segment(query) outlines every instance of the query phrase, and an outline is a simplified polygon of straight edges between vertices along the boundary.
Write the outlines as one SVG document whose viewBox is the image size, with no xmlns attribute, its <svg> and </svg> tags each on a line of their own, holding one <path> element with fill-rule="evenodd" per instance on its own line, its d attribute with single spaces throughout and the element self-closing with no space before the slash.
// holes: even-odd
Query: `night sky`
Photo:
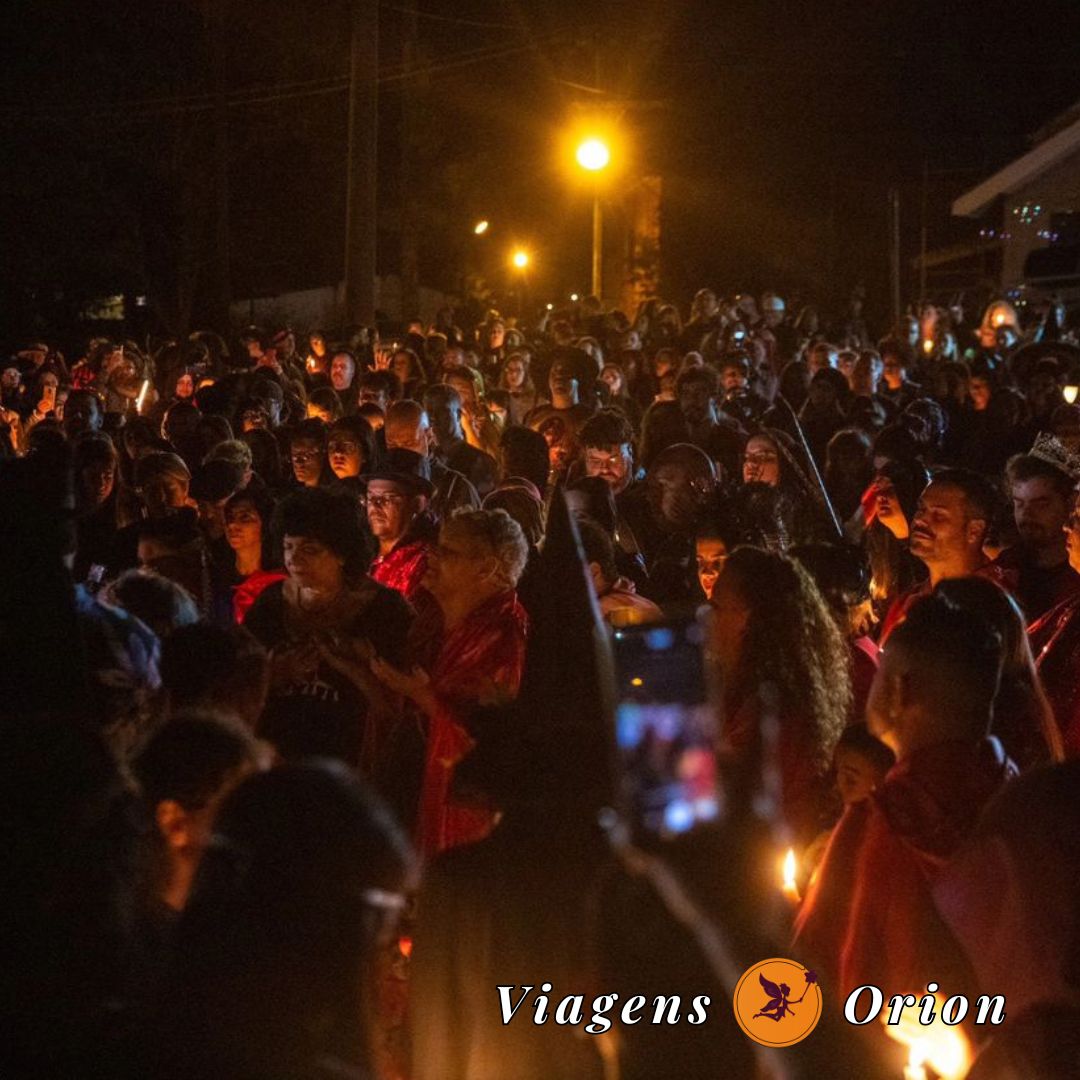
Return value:
<svg viewBox="0 0 1080 1080">
<path fill-rule="evenodd" d="M 726 290 L 775 286 L 835 305 L 860 281 L 869 289 L 871 313 L 884 316 L 887 293 L 886 192 L 895 183 L 903 192 L 905 261 L 915 252 L 922 175 L 929 172 L 931 246 L 960 238 L 971 225 L 947 221 L 950 199 L 1025 149 L 1028 135 L 1080 98 L 1080 5 L 1064 0 L 1025 4 L 849 3 L 568 2 L 517 4 L 488 0 L 422 0 L 418 46 L 429 73 L 411 98 L 414 155 L 410 189 L 419 230 L 421 280 L 454 291 L 465 267 L 484 269 L 496 292 L 505 284 L 505 254 L 516 239 L 536 250 L 535 292 L 584 291 L 588 272 L 588 200 L 557 159 L 557 139 L 576 103 L 596 99 L 578 86 L 594 83 L 623 102 L 635 169 L 664 176 L 663 292 L 682 303 L 705 282 Z M 199 266 L 207 251 L 209 63 L 202 4 L 168 0 L 91 4 L 41 1 L 10 17 L 0 74 L 0 119 L 7 149 L 0 167 L 0 289 L 5 339 L 69 316 L 74 298 L 104 292 L 174 290 L 179 265 Z M 340 274 L 349 10 L 345 0 L 242 4 L 227 6 L 228 89 L 249 99 L 230 110 L 230 213 L 233 295 L 327 283 Z M 402 5 L 390 0 L 381 7 L 379 271 L 397 270 L 401 213 Z M 470 233 L 478 216 L 493 221 L 484 248 Z"/>
</svg>

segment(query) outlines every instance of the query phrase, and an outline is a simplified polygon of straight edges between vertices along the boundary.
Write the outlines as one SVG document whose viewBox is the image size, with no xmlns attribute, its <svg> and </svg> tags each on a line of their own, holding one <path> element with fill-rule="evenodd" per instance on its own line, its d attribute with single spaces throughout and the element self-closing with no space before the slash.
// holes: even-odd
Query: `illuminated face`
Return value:
<svg viewBox="0 0 1080 1080">
<path fill-rule="evenodd" d="M 225 537 L 232 550 L 252 550 L 261 546 L 262 538 L 262 520 L 253 503 L 238 500 L 230 505 L 224 515 Z"/>
<path fill-rule="evenodd" d="M 623 390 L 623 377 L 622 372 L 617 366 L 608 364 L 604 366 L 600 374 L 600 379 L 608 385 L 612 397 L 617 397 L 621 395 Z"/>
<path fill-rule="evenodd" d="M 324 454 L 321 446 L 313 440 L 305 439 L 297 439 L 291 444 L 290 457 L 295 479 L 304 486 L 313 487 L 318 485 L 321 474 Z"/>
<path fill-rule="evenodd" d="M 743 367 L 738 364 L 729 364 L 722 369 L 721 376 L 722 385 L 725 392 L 730 393 L 741 391 L 747 387 L 748 377 Z"/>
<path fill-rule="evenodd" d="M 894 355 L 889 355 L 884 358 L 883 369 L 883 377 L 886 384 L 891 390 L 898 390 L 902 387 L 905 377 L 905 370 L 900 358 Z"/>
<path fill-rule="evenodd" d="M 616 494 L 624 490 L 629 484 L 632 477 L 632 457 L 630 445 L 624 443 L 598 447 L 587 447 L 584 453 L 586 476 L 602 478 Z"/>
<path fill-rule="evenodd" d="M 490 326 L 488 334 L 488 342 L 490 349 L 495 350 L 502 348 L 505 340 L 505 325 L 496 322 Z"/>
<path fill-rule="evenodd" d="M 178 473 L 159 473 L 148 480 L 140 490 L 148 515 L 152 519 L 158 519 L 168 515 L 170 511 L 178 509 L 186 505 L 189 491 L 189 481 Z"/>
<path fill-rule="evenodd" d="M 412 361 L 409 353 L 402 351 L 398 351 L 394 355 L 391 361 L 391 369 L 403 387 L 408 383 L 412 376 Z"/>
<path fill-rule="evenodd" d="M 331 469 L 339 480 L 359 475 L 364 466 L 363 448 L 359 442 L 349 434 L 343 431 L 331 432 L 328 447 L 328 458 Z"/>
<path fill-rule="evenodd" d="M 780 482 L 780 459 L 778 449 L 771 439 L 761 436 L 754 436 L 747 442 L 743 466 L 743 483 L 760 483 L 776 487 Z"/>
<path fill-rule="evenodd" d="M 511 391 L 517 391 L 522 388 L 525 380 L 526 373 L 526 369 L 522 360 L 518 358 L 512 358 L 507 362 L 504 370 L 505 374 L 505 387 Z"/>
<path fill-rule="evenodd" d="M 432 550 L 423 584 L 437 597 L 444 602 L 447 598 L 473 594 L 490 579 L 494 560 L 492 554 L 467 531 L 448 523 L 440 529 L 439 542 Z"/>
<path fill-rule="evenodd" d="M 323 592 L 335 593 L 342 587 L 344 576 L 344 559 L 318 540 L 311 537 L 286 535 L 284 539 L 283 549 L 285 569 L 293 580 L 302 588 L 314 589 Z"/>
<path fill-rule="evenodd" d="M 975 411 L 984 411 L 988 408 L 991 398 L 991 388 L 987 379 L 981 376 L 972 376 L 968 385 L 968 393 Z"/>
<path fill-rule="evenodd" d="M 177 380 L 175 388 L 175 394 L 178 399 L 187 399 L 192 397 L 195 391 L 194 381 L 190 373 L 184 372 Z"/>
<path fill-rule="evenodd" d="M 979 544 L 982 531 L 978 522 L 969 519 L 967 498 L 962 491 L 952 485 L 931 483 L 922 494 L 911 525 L 910 546 L 911 553 L 928 565 L 950 560 L 966 553 L 968 549 Z"/>
<path fill-rule="evenodd" d="M 696 560 L 698 580 L 707 599 L 712 601 L 715 587 L 730 554 L 726 544 L 718 538 L 703 537 L 696 540 Z"/>
<path fill-rule="evenodd" d="M 1014 517 L 1017 529 L 1023 542 L 1033 548 L 1052 548 L 1058 544 L 1070 514 L 1070 506 L 1047 477 L 1034 477 L 1013 484 L 1011 490 Z"/>
<path fill-rule="evenodd" d="M 877 769 L 864 755 L 849 747 L 838 747 L 835 754 L 836 782 L 843 804 L 847 806 L 863 801 L 871 795 L 880 781 L 881 777 Z"/>
<path fill-rule="evenodd" d="M 478 405 L 475 388 L 472 379 L 464 376 L 451 374 L 446 377 L 446 384 L 456 390 L 462 402 L 462 406 L 465 411 L 471 413 L 476 411 Z"/>
<path fill-rule="evenodd" d="M 1080 499 L 1074 505 L 1064 528 L 1068 558 L 1071 568 L 1080 574 Z"/>
<path fill-rule="evenodd" d="M 366 508 L 369 525 L 374 536 L 382 542 L 395 542 L 403 536 L 416 515 L 418 509 L 417 500 L 411 497 L 394 482 L 385 480 L 371 480 L 368 484 L 366 498 Z"/>
<path fill-rule="evenodd" d="M 115 466 L 110 463 L 95 463 L 82 469 L 80 478 L 82 485 L 84 496 L 88 502 L 95 506 L 101 506 L 110 496 L 114 488 L 116 471 Z"/>
<path fill-rule="evenodd" d="M 549 387 L 552 393 L 564 397 L 571 395 L 577 387 L 577 381 L 567 365 L 558 361 L 552 365 L 549 377 Z"/>
<path fill-rule="evenodd" d="M 352 384 L 355 373 L 355 363 L 349 354 L 339 353 L 332 358 L 330 369 L 330 377 L 333 388 L 339 392 L 347 390 Z"/>
</svg>

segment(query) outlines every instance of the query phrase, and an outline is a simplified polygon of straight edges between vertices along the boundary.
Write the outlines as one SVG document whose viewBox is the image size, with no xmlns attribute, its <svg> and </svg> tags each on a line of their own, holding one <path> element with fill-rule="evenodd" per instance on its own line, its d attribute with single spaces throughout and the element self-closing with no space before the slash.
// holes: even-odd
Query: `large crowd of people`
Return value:
<svg viewBox="0 0 1080 1080">
<path fill-rule="evenodd" d="M 540 1077 L 756 1075 L 751 1045 L 723 1013 L 732 994 L 686 927 L 598 823 L 611 800 L 609 630 L 697 611 L 715 684 L 723 819 L 654 846 L 741 960 L 792 954 L 814 969 L 835 1022 L 851 989 L 869 983 L 890 994 L 1006 995 L 1006 1025 L 958 1027 L 976 1078 L 1080 1075 L 1078 1007 L 1080 747 L 1080 351 L 1060 304 L 1020 312 L 999 299 L 980 313 L 925 304 L 873 340 L 858 295 L 835 322 L 770 292 L 758 298 L 699 290 L 688 313 L 655 299 L 631 317 L 592 298 L 528 321 L 491 313 L 463 329 L 448 308 L 431 325 L 327 330 L 251 326 L 234 338 L 203 331 L 148 351 L 129 341 L 93 338 L 73 363 L 49 339 L 26 343 L 4 363 L 0 417 L 2 827 L 5 831 L 3 1075 L 496 1080 Z M 619 1023 L 601 1037 L 529 1020 L 502 1023 L 496 986 L 547 983 L 558 993 L 711 993 L 716 1015 L 697 1029 Z M 882 1031 L 828 1024 L 790 1053 L 805 1075 L 900 1076 L 897 1044 Z M 782 891 L 773 855 L 793 851 L 798 879 Z"/>
</svg>

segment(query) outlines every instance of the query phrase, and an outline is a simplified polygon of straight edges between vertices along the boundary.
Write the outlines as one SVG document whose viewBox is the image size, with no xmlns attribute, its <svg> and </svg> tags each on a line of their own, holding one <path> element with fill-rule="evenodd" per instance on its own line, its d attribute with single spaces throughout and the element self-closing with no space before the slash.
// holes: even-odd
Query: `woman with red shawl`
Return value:
<svg viewBox="0 0 1080 1080">
<path fill-rule="evenodd" d="M 372 672 L 392 690 L 413 701 L 429 721 L 416 839 L 419 849 L 427 856 L 486 837 L 495 822 L 490 810 L 456 802 L 450 791 L 455 767 L 475 744 L 469 729 L 470 716 L 477 706 L 505 702 L 517 696 L 525 659 L 526 616 L 514 590 L 526 563 L 528 547 L 520 526 L 503 510 L 459 511 L 441 527 L 438 544 L 434 547 L 425 581 L 431 600 L 420 604 L 415 646 L 420 665 L 406 674 L 380 658 L 372 660 Z"/>
</svg>

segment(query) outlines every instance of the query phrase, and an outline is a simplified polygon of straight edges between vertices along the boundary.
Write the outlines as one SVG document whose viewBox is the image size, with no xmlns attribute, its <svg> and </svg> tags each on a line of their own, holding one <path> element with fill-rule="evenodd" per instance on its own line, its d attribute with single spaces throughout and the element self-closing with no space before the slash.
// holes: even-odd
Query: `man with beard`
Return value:
<svg viewBox="0 0 1080 1080">
<path fill-rule="evenodd" d="M 993 564 L 1003 571 L 1006 580 L 1030 623 L 1080 588 L 1080 576 L 1070 567 L 1064 531 L 1070 512 L 1076 478 L 1065 471 L 1071 456 L 1053 437 L 1040 436 L 1030 453 L 1013 456 L 1007 464 L 1006 474 L 1019 541 L 1001 553 Z"/>
<path fill-rule="evenodd" d="M 676 397 L 688 430 L 688 441 L 702 450 L 720 467 L 728 478 L 737 476 L 743 441 L 741 427 L 735 420 L 719 412 L 716 403 L 720 393 L 719 377 L 714 369 L 707 367 L 685 369 L 676 379 Z"/>
<path fill-rule="evenodd" d="M 717 489 L 716 469 L 711 459 L 696 446 L 681 442 L 661 451 L 650 466 L 644 483 L 633 486 L 619 502 L 620 517 L 626 519 L 644 555 L 649 578 L 646 596 L 660 604 L 685 601 L 696 595 L 697 584 L 694 538 L 697 525 L 714 501 Z"/>
<path fill-rule="evenodd" d="M 922 493 L 912 523 L 909 551 L 928 568 L 928 579 L 897 598 L 886 616 L 879 644 L 883 646 L 894 629 L 902 622 L 914 601 L 932 592 L 939 581 L 978 574 L 1004 585 L 1003 571 L 988 562 L 983 547 L 989 524 L 993 520 L 996 497 L 993 487 L 985 477 L 966 469 L 950 468 L 937 473 Z"/>
<path fill-rule="evenodd" d="M 544 435 L 549 447 L 550 477 L 561 478 L 578 453 L 578 435 L 582 427 L 594 411 L 590 405 L 580 403 L 584 365 L 575 365 L 571 359 L 557 356 L 549 371 L 550 404 L 546 403 L 536 406 L 525 418 L 525 425 Z"/>
</svg>

